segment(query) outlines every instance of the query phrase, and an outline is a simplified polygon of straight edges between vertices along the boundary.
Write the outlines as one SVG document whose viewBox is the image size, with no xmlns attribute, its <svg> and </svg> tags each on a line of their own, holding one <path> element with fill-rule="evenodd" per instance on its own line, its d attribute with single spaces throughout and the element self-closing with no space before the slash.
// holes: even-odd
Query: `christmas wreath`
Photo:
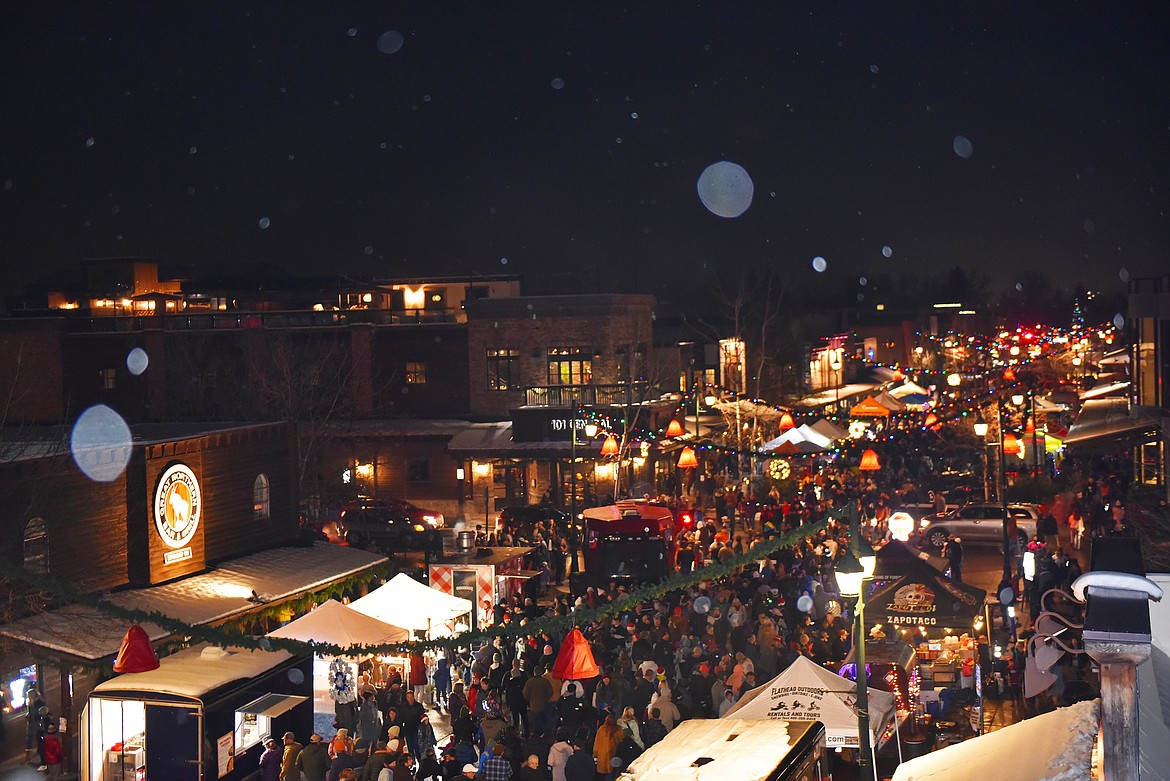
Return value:
<svg viewBox="0 0 1170 781">
<path fill-rule="evenodd" d="M 343 659 L 336 658 L 330 663 L 329 672 L 329 691 L 332 698 L 337 702 L 343 704 L 353 702 L 357 699 L 356 682 L 355 674 L 351 665 Z"/>
</svg>

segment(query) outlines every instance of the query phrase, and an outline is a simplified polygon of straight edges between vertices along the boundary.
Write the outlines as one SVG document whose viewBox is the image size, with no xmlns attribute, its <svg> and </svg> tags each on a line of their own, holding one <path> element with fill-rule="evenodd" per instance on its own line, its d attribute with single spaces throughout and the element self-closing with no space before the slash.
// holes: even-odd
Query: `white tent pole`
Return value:
<svg viewBox="0 0 1170 781">
<path fill-rule="evenodd" d="M 895 733 L 898 751 L 899 764 L 901 764 L 903 760 L 902 749 L 902 745 L 900 737 L 899 721 L 896 706 L 895 708 L 893 720 L 895 729 Z"/>
</svg>

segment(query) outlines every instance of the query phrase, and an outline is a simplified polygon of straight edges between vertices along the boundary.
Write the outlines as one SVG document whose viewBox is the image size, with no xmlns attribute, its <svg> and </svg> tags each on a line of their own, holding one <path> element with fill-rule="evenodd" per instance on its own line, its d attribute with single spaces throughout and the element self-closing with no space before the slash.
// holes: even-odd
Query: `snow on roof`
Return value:
<svg viewBox="0 0 1170 781">
<path fill-rule="evenodd" d="M 1081 781 L 1090 777 L 1091 754 L 1099 728 L 1099 701 L 1092 700 L 1056 710 L 902 763 L 893 775 L 893 781 L 1016 781 Z"/>
<path fill-rule="evenodd" d="M 264 651 L 239 648 L 220 648 L 206 644 L 201 644 L 161 658 L 159 668 L 145 672 L 124 674 L 98 684 L 92 693 L 99 696 L 116 692 L 165 694 L 196 699 L 234 681 L 256 678 L 281 663 L 293 657 L 288 651 Z"/>
<path fill-rule="evenodd" d="M 764 781 L 809 727 L 809 722 L 721 719 L 694 719 L 683 721 L 660 742 L 646 749 L 620 777 L 620 781 L 725 781 L 730 778 L 739 781 Z M 699 758 L 711 760 L 699 766 L 693 766 Z"/>
</svg>

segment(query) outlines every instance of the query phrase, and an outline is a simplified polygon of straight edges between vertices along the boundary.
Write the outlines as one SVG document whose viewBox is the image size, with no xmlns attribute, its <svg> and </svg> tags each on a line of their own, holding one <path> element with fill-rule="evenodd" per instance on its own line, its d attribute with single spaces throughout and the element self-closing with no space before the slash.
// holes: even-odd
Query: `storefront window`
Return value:
<svg viewBox="0 0 1170 781">
<path fill-rule="evenodd" d="M 20 669 L 13 674 L 5 675 L 4 688 L 2 695 L 3 700 L 0 705 L 6 713 L 19 711 L 26 707 L 28 694 L 37 684 L 37 670 L 35 664 Z"/>
<path fill-rule="evenodd" d="M 570 385 L 587 384 L 592 382 L 592 351 L 584 347 L 572 346 L 568 347 L 552 347 L 548 349 L 548 385 Z"/>
<path fill-rule="evenodd" d="M 269 481 L 266 475 L 262 473 L 256 477 L 253 488 L 254 502 L 254 520 L 260 520 L 268 519 L 270 516 L 270 490 Z"/>
</svg>

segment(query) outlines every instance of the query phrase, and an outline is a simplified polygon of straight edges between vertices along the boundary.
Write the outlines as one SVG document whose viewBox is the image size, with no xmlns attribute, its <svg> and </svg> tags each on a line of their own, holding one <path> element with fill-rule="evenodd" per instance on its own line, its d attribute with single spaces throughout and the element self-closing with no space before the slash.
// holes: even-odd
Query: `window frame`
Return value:
<svg viewBox="0 0 1170 781">
<path fill-rule="evenodd" d="M 260 472 L 253 482 L 253 520 L 269 520 L 271 516 L 271 485 L 266 473 Z"/>
</svg>

